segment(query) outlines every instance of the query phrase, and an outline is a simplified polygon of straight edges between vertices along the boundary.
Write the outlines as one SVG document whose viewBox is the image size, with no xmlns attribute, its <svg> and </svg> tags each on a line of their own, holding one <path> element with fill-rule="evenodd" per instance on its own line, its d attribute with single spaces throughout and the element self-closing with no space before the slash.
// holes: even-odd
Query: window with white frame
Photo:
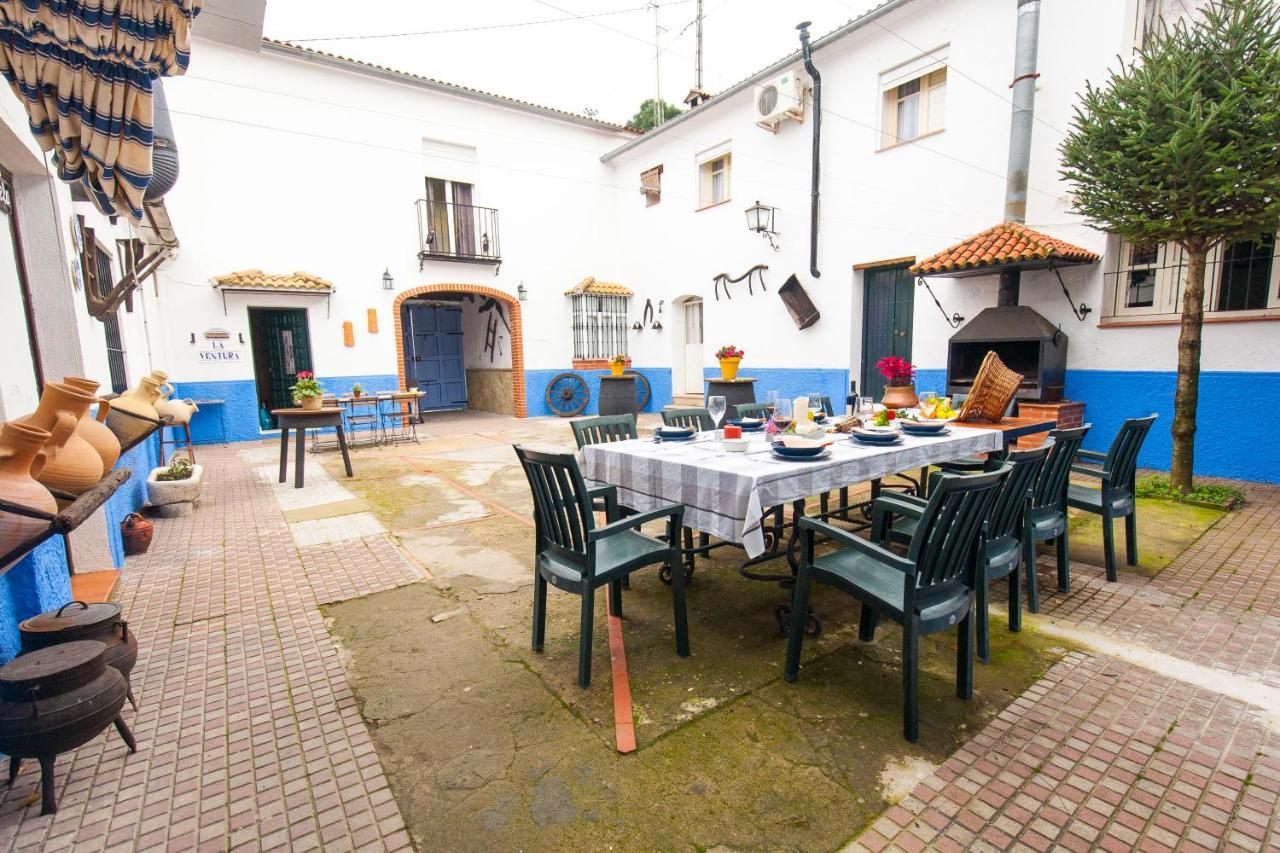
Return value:
<svg viewBox="0 0 1280 853">
<path fill-rule="evenodd" d="M 698 157 L 699 209 L 726 202 L 731 199 L 731 182 L 732 156 L 726 145 L 710 152 L 705 152 Z"/>
<path fill-rule="evenodd" d="M 880 84 L 882 107 L 880 148 L 886 148 L 943 130 L 945 121 L 947 73 L 945 49 L 939 49 L 882 74 Z"/>
<path fill-rule="evenodd" d="M 1103 321 L 1175 321 L 1180 317 L 1183 287 L 1187 271 L 1187 253 L 1177 244 L 1130 244 L 1116 239 L 1116 266 L 1104 273 L 1106 303 L 1103 310 Z M 1210 315 L 1241 318 L 1280 316 L 1280 264 L 1276 259 L 1277 234 L 1258 241 L 1237 241 L 1217 246 L 1207 255 L 1205 277 L 1205 311 Z"/>
</svg>

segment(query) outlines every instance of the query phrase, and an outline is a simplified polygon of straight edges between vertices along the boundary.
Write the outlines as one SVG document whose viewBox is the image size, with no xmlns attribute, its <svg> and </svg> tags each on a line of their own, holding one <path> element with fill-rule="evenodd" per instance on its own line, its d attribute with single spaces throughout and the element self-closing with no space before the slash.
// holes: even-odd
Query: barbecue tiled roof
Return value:
<svg viewBox="0 0 1280 853">
<path fill-rule="evenodd" d="M 214 281 L 215 287 L 239 289 L 289 290 L 313 292 L 329 292 L 333 290 L 332 283 L 318 276 L 305 272 L 299 271 L 288 274 L 268 274 L 258 269 L 249 269 L 215 277 Z"/>
<path fill-rule="evenodd" d="M 592 277 L 586 277 L 578 284 L 565 292 L 566 297 L 586 293 L 598 295 L 623 296 L 632 296 L 633 292 L 622 284 L 598 281 Z"/>
<path fill-rule="evenodd" d="M 909 268 L 911 275 L 937 275 L 981 268 L 1055 259 L 1071 263 L 1088 263 L 1100 260 L 1100 255 L 1011 221 L 1006 221 L 919 262 Z"/>
</svg>

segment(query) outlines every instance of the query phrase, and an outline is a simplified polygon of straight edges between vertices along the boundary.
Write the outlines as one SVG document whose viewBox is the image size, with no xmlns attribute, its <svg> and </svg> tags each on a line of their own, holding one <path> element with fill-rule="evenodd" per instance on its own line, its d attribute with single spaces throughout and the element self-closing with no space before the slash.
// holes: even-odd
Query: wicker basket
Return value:
<svg viewBox="0 0 1280 853">
<path fill-rule="evenodd" d="M 1024 377 L 1007 367 L 994 351 L 988 351 L 975 377 L 970 394 L 962 405 L 957 420 L 963 422 L 997 423 L 1001 420 Z"/>
</svg>

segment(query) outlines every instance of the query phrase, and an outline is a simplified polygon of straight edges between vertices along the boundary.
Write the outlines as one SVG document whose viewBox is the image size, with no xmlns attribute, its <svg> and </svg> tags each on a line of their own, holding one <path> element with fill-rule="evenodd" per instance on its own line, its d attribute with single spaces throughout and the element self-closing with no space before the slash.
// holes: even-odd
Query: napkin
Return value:
<svg viewBox="0 0 1280 853">
<path fill-rule="evenodd" d="M 832 445 L 832 441 L 828 440 L 817 440 L 795 436 L 784 436 L 780 442 L 785 446 L 791 448 L 803 448 L 824 447 Z"/>
</svg>

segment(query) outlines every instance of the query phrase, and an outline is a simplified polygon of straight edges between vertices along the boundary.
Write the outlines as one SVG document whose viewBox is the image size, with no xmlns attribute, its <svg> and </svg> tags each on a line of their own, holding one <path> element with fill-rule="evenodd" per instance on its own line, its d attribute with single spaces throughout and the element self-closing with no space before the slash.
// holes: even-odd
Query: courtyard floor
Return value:
<svg viewBox="0 0 1280 853">
<path fill-rule="evenodd" d="M 1159 571 L 1129 570 L 1107 585 L 1100 567 L 1074 562 L 1070 595 L 1057 594 L 1048 556 L 1040 564 L 1043 611 L 1014 636 L 993 618 L 993 664 L 977 668 L 975 702 L 955 700 L 950 638 L 926 644 L 920 743 L 901 741 L 896 629 L 888 626 L 871 645 L 856 642 L 857 606 L 834 595 L 814 599 L 828 630 L 806 646 L 806 666 L 797 684 L 781 682 L 782 643 L 771 614 L 783 592 L 737 576 L 732 548 L 700 564 L 690 591 L 692 658 L 675 657 L 667 590 L 651 572 L 636 575 L 626 602 L 625 636 L 639 750 L 628 757 L 614 752 L 608 641 L 602 618 L 598 624 L 593 688 L 575 687 L 576 600 L 552 592 L 546 652 L 528 651 L 531 534 L 527 486 L 510 450 L 512 441 L 569 444 L 567 422 L 461 415 L 434 417 L 423 430 L 431 442 L 356 451 L 354 480 L 338 477 L 333 455 L 310 456 L 305 490 L 277 485 L 275 445 L 199 448 L 207 485 L 195 514 L 157 523 L 150 553 L 128 560 L 117 596 L 142 647 L 133 682 L 141 709 L 125 713 L 140 742 L 136 756 L 106 734 L 59 762 L 60 813 L 43 819 L 27 802 L 40 777 L 32 765 L 0 799 L 0 847 L 19 850 L 438 849 L 575 848 L 884 849 L 1280 849 L 1280 488 L 1243 483 L 1250 503 L 1223 518 Z"/>
</svg>

